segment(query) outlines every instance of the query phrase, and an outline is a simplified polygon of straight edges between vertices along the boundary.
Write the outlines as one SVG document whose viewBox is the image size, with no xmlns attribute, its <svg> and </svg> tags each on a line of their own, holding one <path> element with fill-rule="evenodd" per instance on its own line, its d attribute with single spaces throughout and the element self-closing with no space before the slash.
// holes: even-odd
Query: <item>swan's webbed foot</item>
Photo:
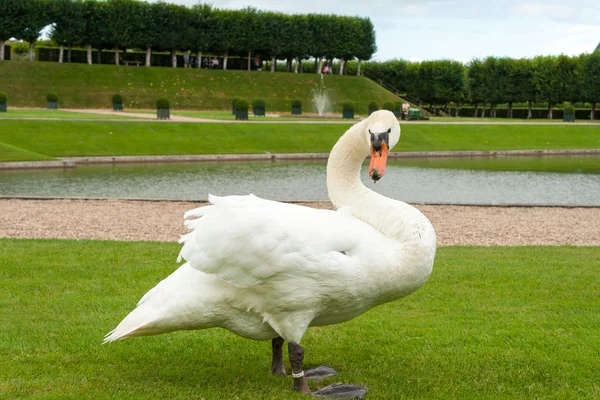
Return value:
<svg viewBox="0 0 600 400">
<path fill-rule="evenodd" d="M 367 388 L 355 385 L 336 383 L 323 388 L 311 393 L 313 396 L 320 397 L 339 398 L 344 399 L 363 398 L 367 392 Z"/>
<path fill-rule="evenodd" d="M 280 337 L 272 339 L 272 361 L 271 374 L 277 376 L 285 377 L 287 376 L 284 364 L 282 348 L 284 343 L 284 339 Z"/>
<path fill-rule="evenodd" d="M 316 380 L 320 380 L 327 377 L 337 375 L 337 373 L 333 368 L 326 366 L 317 367 L 307 371 L 302 370 L 304 354 L 304 349 L 299 345 L 295 343 L 288 343 L 288 348 L 290 359 L 292 366 L 292 375 L 294 379 L 294 388 L 304 394 L 310 394 L 316 397 L 324 397 L 350 399 L 351 398 L 363 398 L 368 389 L 360 386 L 336 383 L 311 393 L 307 383 L 307 379 Z"/>
<path fill-rule="evenodd" d="M 321 366 L 309 369 L 304 371 L 304 375 L 308 380 L 315 381 L 319 381 L 328 377 L 339 375 L 334 369 L 326 365 L 321 365 Z"/>
</svg>

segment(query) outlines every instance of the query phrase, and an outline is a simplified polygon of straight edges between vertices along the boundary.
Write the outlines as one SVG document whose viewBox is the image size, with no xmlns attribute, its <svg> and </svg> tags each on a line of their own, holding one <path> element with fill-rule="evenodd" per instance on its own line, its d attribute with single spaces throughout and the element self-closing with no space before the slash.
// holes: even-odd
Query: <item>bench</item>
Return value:
<svg viewBox="0 0 600 400">
<path fill-rule="evenodd" d="M 126 66 L 133 65 L 137 66 L 138 67 L 140 66 L 142 62 L 140 61 L 130 61 L 127 60 L 123 61 Z"/>
</svg>

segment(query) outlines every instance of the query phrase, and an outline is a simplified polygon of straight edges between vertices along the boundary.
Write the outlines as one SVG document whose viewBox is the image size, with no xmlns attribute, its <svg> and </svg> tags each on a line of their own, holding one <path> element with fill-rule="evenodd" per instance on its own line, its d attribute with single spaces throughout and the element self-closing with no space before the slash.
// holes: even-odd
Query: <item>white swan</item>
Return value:
<svg viewBox="0 0 600 400">
<path fill-rule="evenodd" d="M 303 350 L 299 344 L 308 327 L 334 324 L 349 320 L 376 306 L 408 295 L 424 285 L 432 270 L 436 246 L 435 232 L 427 218 L 412 206 L 380 195 L 365 187 L 360 180 L 360 168 L 365 157 L 371 153 L 370 176 L 377 181 L 384 173 L 387 153 L 400 139 L 400 128 L 397 120 L 390 111 L 378 111 L 349 129 L 339 140 L 331 152 L 327 166 L 327 183 L 330 199 L 338 211 L 322 210 L 265 200 L 254 196 L 208 197 L 212 205 L 189 211 L 184 217 L 200 217 L 185 222 L 192 232 L 182 237 L 183 247 L 180 254 L 187 262 L 143 296 L 136 308 L 105 338 L 105 343 L 137 336 L 160 334 L 176 330 L 223 327 L 243 337 L 256 340 L 273 340 L 272 373 L 285 376 L 282 354 L 282 343 L 287 339 L 295 388 L 306 393 L 310 392 L 302 368 Z M 338 396 L 345 392 L 355 395 L 356 386 L 343 385 L 330 388 L 328 393 Z"/>
</svg>

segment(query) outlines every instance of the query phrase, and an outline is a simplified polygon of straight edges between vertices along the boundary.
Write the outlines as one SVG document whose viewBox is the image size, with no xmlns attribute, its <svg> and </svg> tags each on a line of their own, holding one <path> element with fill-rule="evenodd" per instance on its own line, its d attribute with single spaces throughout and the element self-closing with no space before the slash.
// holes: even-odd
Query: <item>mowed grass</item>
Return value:
<svg viewBox="0 0 600 400">
<path fill-rule="evenodd" d="M 74 156 L 210 154 L 294 153 L 315 152 L 329 152 L 335 142 L 352 125 L 348 124 L 236 124 L 202 123 L 120 122 L 112 121 L 22 121 L 0 120 L 0 145 L 10 146 L 49 157 Z M 402 138 L 393 151 L 509 150 L 532 149 L 575 149 L 600 148 L 600 126 L 547 125 L 427 125 L 406 124 L 402 126 Z M 4 161 L 4 154 L 0 152 L 0 160 Z"/>
<path fill-rule="evenodd" d="M 125 115 L 104 114 L 100 114 L 89 112 L 78 112 L 59 110 L 35 109 L 24 109 L 8 108 L 7 113 L 0 113 L 0 119 L 23 118 L 41 118 L 64 119 L 92 119 L 96 120 L 115 119 L 136 119 L 135 116 Z"/>
<path fill-rule="evenodd" d="M 462 169 L 496 171 L 521 171 L 544 172 L 600 174 L 600 155 L 586 156 L 574 156 L 566 155 L 564 156 L 523 156 L 517 157 L 507 156 L 485 157 L 441 157 L 419 158 L 406 158 L 392 159 L 388 161 L 388 165 L 398 165 L 404 167 L 418 167 L 452 169 Z"/>
<path fill-rule="evenodd" d="M 337 117 L 320 117 L 312 115 L 306 115 L 301 117 L 293 116 L 289 113 L 282 113 L 275 116 L 269 115 L 269 113 L 265 116 L 255 117 L 250 109 L 249 114 L 249 120 L 252 121 L 343 121 L 341 115 Z M 171 115 L 199 118 L 225 120 L 234 120 L 237 118 L 231 112 L 223 111 L 174 111 Z"/>
<path fill-rule="evenodd" d="M 54 90 L 60 97 L 60 106 L 70 108 L 111 108 L 111 96 L 117 92 L 123 95 L 125 109 L 139 108 L 153 109 L 157 98 L 164 97 L 170 100 L 173 109 L 231 110 L 231 99 L 240 98 L 250 101 L 260 98 L 266 100 L 267 110 L 290 111 L 290 100 L 300 99 L 308 112 L 312 102 L 313 90 L 320 82 L 320 75 L 229 70 L 215 70 L 153 67 L 147 68 L 134 68 L 125 66 L 76 64 L 49 62 L 25 62 L 11 61 L 0 64 L 0 80 L 3 89 L 9 96 L 9 105 L 24 107 L 44 107 L 47 93 Z M 341 113 L 343 102 L 351 100 L 356 102 L 357 111 L 367 113 L 369 102 L 399 101 L 398 97 L 365 77 L 330 75 L 323 77 L 334 109 Z"/>
<path fill-rule="evenodd" d="M 306 367 L 324 363 L 336 367 L 340 375 L 312 388 L 339 381 L 369 386 L 368 399 L 538 399 L 588 399 L 600 397 L 600 295 L 600 247 L 448 247 L 440 248 L 432 276 L 423 288 L 405 299 L 376 308 L 362 316 L 341 325 L 309 329 L 303 341 Z M 270 377 L 270 343 L 245 340 L 221 329 L 174 333 L 101 345 L 102 339 L 134 306 L 142 295 L 177 267 L 175 261 L 180 245 L 168 243 L 0 239 L 0 305 L 2 309 L 0 331 L 0 393 L 7 398 L 248 399 L 305 399 L 292 390 L 291 378 Z"/>
</svg>

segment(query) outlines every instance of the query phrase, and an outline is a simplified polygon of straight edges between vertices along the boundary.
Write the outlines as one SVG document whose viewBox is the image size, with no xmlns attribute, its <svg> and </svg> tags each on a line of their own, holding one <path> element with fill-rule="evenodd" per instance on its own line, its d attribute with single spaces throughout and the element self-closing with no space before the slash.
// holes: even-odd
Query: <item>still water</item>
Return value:
<svg viewBox="0 0 600 400">
<path fill-rule="evenodd" d="M 277 200 L 327 200 L 325 177 L 325 161 L 275 161 L 271 162 L 235 162 L 101 165 L 83 166 L 71 169 L 0 171 L 0 195 L 78 197 L 206 200 L 208 193 L 223 195 L 252 193 L 261 197 Z M 600 205 L 600 171 L 596 167 L 600 162 L 600 157 L 590 158 L 582 157 L 551 161 L 526 157 L 521 160 L 517 158 L 457 159 L 390 160 L 385 177 L 376 184 L 370 181 L 363 167 L 363 180 L 367 186 L 389 197 L 416 203 L 493 204 L 578 205 Z M 530 166 L 520 167 L 531 171 L 515 171 L 505 165 L 514 166 L 520 162 Z M 561 170 L 557 165 L 567 165 L 563 169 L 571 172 L 545 172 Z"/>
</svg>

